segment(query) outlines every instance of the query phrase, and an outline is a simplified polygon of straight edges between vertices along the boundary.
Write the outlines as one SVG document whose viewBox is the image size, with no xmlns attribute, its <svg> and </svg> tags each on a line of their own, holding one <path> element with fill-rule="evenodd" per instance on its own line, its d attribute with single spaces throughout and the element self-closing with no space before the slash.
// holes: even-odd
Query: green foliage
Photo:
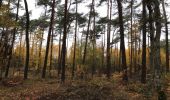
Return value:
<svg viewBox="0 0 170 100">
<path fill-rule="evenodd" d="M 100 6 L 105 2 L 108 0 L 100 0 L 98 6 Z"/>
<path fill-rule="evenodd" d="M 131 92 L 142 93 L 147 92 L 143 90 L 146 88 L 144 87 L 146 86 L 138 82 L 130 82 L 127 87 L 127 91 Z"/>
<path fill-rule="evenodd" d="M 16 26 L 16 21 L 15 23 L 14 19 L 12 19 L 10 15 L 12 13 L 8 10 L 10 10 L 8 6 L 9 5 L 2 5 L 0 8 L 0 27 L 4 27 L 9 28 Z"/>
<path fill-rule="evenodd" d="M 106 17 L 101 17 L 97 23 L 100 24 L 107 24 L 109 21 L 110 20 Z"/>
<path fill-rule="evenodd" d="M 158 94 L 158 100 L 167 100 L 167 97 L 164 91 L 159 91 Z"/>
<path fill-rule="evenodd" d="M 35 31 L 38 27 L 41 28 L 47 28 L 49 24 L 49 22 L 45 20 L 48 20 L 44 18 L 38 18 L 40 19 L 35 19 L 30 21 L 30 30 L 31 32 Z"/>
<path fill-rule="evenodd" d="M 50 0 L 38 0 L 37 3 L 37 5 L 42 5 L 46 6 L 51 4 L 52 3 L 48 1 Z"/>
</svg>

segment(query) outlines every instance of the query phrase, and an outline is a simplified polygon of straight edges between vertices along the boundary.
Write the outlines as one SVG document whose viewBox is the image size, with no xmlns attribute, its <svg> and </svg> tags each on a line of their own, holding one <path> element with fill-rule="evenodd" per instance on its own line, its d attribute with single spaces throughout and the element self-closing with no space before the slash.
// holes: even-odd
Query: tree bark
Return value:
<svg viewBox="0 0 170 100">
<path fill-rule="evenodd" d="M 154 2 L 155 8 L 154 7 L 155 16 L 156 34 L 154 40 L 154 52 L 153 53 L 154 57 L 153 61 L 154 59 L 155 74 L 155 79 L 156 77 L 155 82 L 157 87 L 160 86 L 160 76 L 161 78 L 160 73 L 161 75 L 160 70 L 160 65 L 161 67 L 160 63 L 161 65 L 160 54 L 160 43 L 161 29 L 162 28 L 161 23 L 161 15 L 159 6 L 160 4 L 159 0 L 157 0 Z"/>
<path fill-rule="evenodd" d="M 66 51 L 66 45 L 67 31 L 67 22 L 68 24 L 67 19 L 67 11 L 68 13 L 67 8 L 68 0 L 65 0 L 65 4 L 64 17 L 64 26 L 63 39 L 62 50 L 61 54 L 62 52 L 62 65 L 61 63 L 62 67 L 61 80 L 64 84 L 65 81 L 65 65 Z"/>
<path fill-rule="evenodd" d="M 12 42 L 10 50 L 10 52 L 8 60 L 7 67 L 6 65 L 5 77 L 8 77 L 8 74 L 11 62 L 12 57 L 12 53 L 14 52 L 12 52 L 14 45 L 15 39 L 16 35 L 15 37 L 17 29 L 16 26 L 13 30 L 13 35 Z M 17 11 L 15 21 L 17 22 L 18 21 L 18 17 L 19 9 L 20 0 L 18 0 L 17 5 Z"/>
<path fill-rule="evenodd" d="M 42 78 L 45 78 L 46 74 L 46 70 L 48 57 L 49 50 L 49 46 L 51 38 L 51 34 L 54 21 L 55 5 L 55 0 L 53 0 L 52 9 L 51 16 L 49 29 L 48 33 L 47 42 L 45 55 L 44 64 L 42 72 Z"/>
<path fill-rule="evenodd" d="M 131 39 L 131 46 L 130 53 L 131 51 L 130 55 L 131 53 L 130 58 L 130 70 L 129 68 L 130 72 L 129 70 L 130 73 L 129 74 L 131 78 L 132 73 L 133 59 L 133 42 L 132 38 L 133 28 L 132 23 L 133 25 L 133 0 L 131 0 L 131 29 L 130 27 L 131 33 L 130 32 L 131 37 L 130 35 Z"/>
<path fill-rule="evenodd" d="M 53 39 L 54 33 L 54 29 L 52 29 L 51 39 L 51 43 L 49 44 L 51 44 L 50 53 L 50 60 L 49 73 L 49 77 L 51 77 L 51 73 L 53 60 Z"/>
<path fill-rule="evenodd" d="M 146 1 L 144 0 L 142 2 L 143 11 L 142 14 L 143 20 L 142 18 L 143 22 L 142 29 L 143 35 L 143 39 L 142 52 L 142 67 L 141 80 L 142 83 L 146 83 Z"/>
<path fill-rule="evenodd" d="M 94 4 L 94 0 L 92 0 L 90 11 L 88 23 L 87 29 L 86 38 L 84 50 L 83 58 L 82 63 L 85 64 L 86 56 L 86 55 L 87 49 L 86 51 L 87 47 L 88 40 L 89 32 L 90 28 L 91 16 L 92 9 L 94 5 L 92 4 Z"/>
<path fill-rule="evenodd" d="M 166 37 L 165 35 L 166 41 L 166 72 L 169 72 L 169 50 L 168 37 L 168 28 L 167 17 L 165 8 L 165 4 L 164 0 L 162 0 L 163 14 L 165 22 L 164 25 L 165 25 L 165 29 Z"/>
<path fill-rule="evenodd" d="M 95 9 L 95 0 L 94 2 L 93 6 L 94 4 L 93 9 L 93 14 L 94 12 L 93 21 L 93 35 L 92 39 L 93 53 L 93 58 L 92 71 L 92 78 L 94 76 L 96 68 L 95 66 L 97 65 L 95 65 L 96 61 L 96 52 L 95 54 L 96 50 L 95 52 L 96 48 L 96 24 L 95 20 L 96 22 Z"/>
<path fill-rule="evenodd" d="M 110 36 L 111 26 L 111 22 L 112 8 L 112 0 L 108 0 L 108 9 L 107 7 L 108 11 L 107 10 L 108 15 L 107 16 L 109 20 L 107 30 L 107 59 L 106 57 L 107 63 L 107 78 L 110 79 L 110 75 L 111 73 L 110 72 L 111 68 L 111 64 L 110 57 L 111 59 L 110 54 Z M 109 7 L 110 7 L 110 8 L 109 9 Z"/>
<path fill-rule="evenodd" d="M 60 76 L 61 70 L 61 57 L 62 59 L 61 52 L 61 29 L 60 31 L 59 35 L 60 33 L 59 40 L 59 44 L 58 57 L 58 78 Z"/>
<path fill-rule="evenodd" d="M 73 61 L 72 74 L 72 78 L 74 78 L 75 66 L 76 66 L 75 62 L 76 56 L 76 51 L 77 37 L 77 22 L 78 18 L 77 14 L 78 8 L 78 4 L 77 0 L 75 0 L 76 4 L 76 18 L 75 22 L 76 20 L 75 25 L 75 30 L 74 43 L 74 48 Z"/>
<path fill-rule="evenodd" d="M 120 44 L 121 58 L 122 65 L 123 71 L 123 75 L 122 80 L 124 81 L 128 81 L 127 69 L 126 58 L 125 46 L 124 37 L 124 32 L 123 21 L 122 6 L 122 1 L 118 0 L 117 1 L 118 6 L 119 20 L 120 34 Z"/>
<path fill-rule="evenodd" d="M 29 23 L 30 25 L 29 20 L 29 16 L 28 7 L 27 0 L 24 0 L 25 7 L 26 13 L 26 20 L 27 18 L 26 25 L 26 36 L 25 34 L 26 38 L 25 36 L 26 40 L 26 55 L 25 64 L 24 75 L 24 79 L 27 79 L 28 78 L 28 74 L 29 60 Z"/>
<path fill-rule="evenodd" d="M 41 51 L 42 53 L 42 46 L 44 34 L 45 28 L 43 26 L 42 31 L 40 42 L 39 47 L 38 60 L 38 66 L 37 71 L 39 72 L 41 64 L 41 59 L 42 55 Z M 47 10 L 47 6 L 45 6 L 45 14 L 44 14 L 46 17 Z"/>
</svg>

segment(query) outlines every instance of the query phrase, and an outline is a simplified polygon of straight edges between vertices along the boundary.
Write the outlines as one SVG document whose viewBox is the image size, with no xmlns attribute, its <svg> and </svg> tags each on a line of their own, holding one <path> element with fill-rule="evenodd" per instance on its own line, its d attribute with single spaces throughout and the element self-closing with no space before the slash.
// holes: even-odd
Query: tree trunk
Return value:
<svg viewBox="0 0 170 100">
<path fill-rule="evenodd" d="M 27 18 L 26 25 L 26 38 L 25 36 L 26 40 L 26 55 L 25 64 L 24 75 L 24 79 L 27 79 L 28 78 L 28 74 L 29 60 L 29 23 L 30 25 L 29 20 L 29 14 L 28 7 L 27 0 L 24 0 L 25 7 L 26 13 L 26 20 Z"/>
<path fill-rule="evenodd" d="M 53 60 L 53 39 L 54 33 L 54 29 L 52 29 L 51 40 L 51 46 L 50 51 L 51 49 L 50 54 L 50 60 L 49 73 L 49 77 L 51 77 L 51 73 Z"/>
<path fill-rule="evenodd" d="M 22 57 L 21 59 L 22 55 L 21 57 L 22 53 L 21 50 L 22 52 L 22 45 L 23 33 L 21 31 L 20 35 L 19 44 L 19 52 L 18 59 L 18 63 L 17 67 L 20 67 L 21 63 L 21 62 Z M 25 42 L 24 41 L 24 43 L 25 43 Z"/>
<path fill-rule="evenodd" d="M 66 51 L 66 45 L 67 31 L 67 22 L 68 24 L 67 19 L 67 8 L 68 0 L 65 0 L 65 4 L 64 17 L 64 26 L 63 39 L 62 50 L 61 54 L 62 52 L 62 65 L 61 63 L 62 67 L 61 80 L 63 82 L 65 82 L 65 65 Z"/>
<path fill-rule="evenodd" d="M 42 53 L 41 55 L 42 49 L 42 45 L 44 33 L 44 28 L 43 31 L 41 35 L 41 37 L 39 47 L 38 60 L 38 66 L 37 71 L 39 72 L 41 64 L 41 59 L 42 55 L 41 57 Z"/>
<path fill-rule="evenodd" d="M 160 85 L 160 73 L 161 75 L 160 70 L 160 65 L 161 67 L 160 63 L 161 65 L 160 54 L 160 43 L 161 29 L 162 28 L 161 23 L 161 15 L 159 5 L 160 5 L 159 0 L 156 0 L 154 3 L 155 6 L 154 10 L 156 19 L 155 17 L 156 33 L 154 40 L 154 52 L 153 53 L 154 57 L 153 61 L 154 59 L 155 74 L 155 79 L 156 77 L 155 82 L 157 87 L 161 86 Z"/>
<path fill-rule="evenodd" d="M 46 74 L 46 70 L 48 58 L 49 48 L 50 41 L 51 39 L 51 34 L 53 25 L 54 21 L 53 23 L 54 19 L 55 7 L 55 0 L 53 0 L 52 9 L 51 16 L 49 29 L 48 33 L 47 42 L 45 55 L 44 64 L 42 72 L 42 78 L 45 78 Z"/>
<path fill-rule="evenodd" d="M 143 30 L 142 28 L 143 32 L 143 39 L 142 52 L 142 67 L 141 80 L 142 83 L 146 83 L 146 1 L 144 0 L 142 1 L 143 11 L 142 15 L 143 19 L 143 25 L 142 26 Z"/>
<path fill-rule="evenodd" d="M 129 68 L 130 72 L 129 70 L 130 74 L 129 72 L 130 78 L 132 76 L 132 72 L 133 60 L 133 42 L 132 37 L 133 29 L 132 31 L 133 27 L 133 0 L 131 0 L 131 29 L 130 27 L 131 33 L 130 32 L 131 37 L 130 35 L 131 39 L 131 46 L 130 53 L 131 51 L 130 55 L 131 53 L 130 58 L 130 70 Z"/>
<path fill-rule="evenodd" d="M 31 34 L 30 32 L 30 41 L 32 41 L 32 46 L 30 52 L 30 57 L 31 55 L 30 59 L 30 63 L 33 68 L 34 66 L 34 62 L 35 60 L 33 59 L 37 57 L 34 57 L 35 43 L 35 34 Z"/>
<path fill-rule="evenodd" d="M 152 5 L 150 4 L 146 5 L 148 6 L 149 14 L 149 18 L 150 32 L 151 48 L 150 60 L 151 68 L 151 72 L 153 80 L 150 81 L 152 81 L 152 85 L 156 87 L 159 87 L 160 85 L 160 63 L 161 65 L 160 56 L 160 44 L 161 28 L 162 28 L 161 25 L 161 17 L 160 8 L 159 9 L 160 2 L 158 0 L 154 0 L 156 1 L 152 2 L 151 1 Z M 156 24 L 155 25 L 156 32 L 154 29 L 154 25 L 152 24 Z M 153 12 L 154 10 L 154 14 Z M 153 6 L 155 7 L 152 7 Z"/>
<path fill-rule="evenodd" d="M 112 0 L 108 0 L 108 6 L 107 10 L 108 8 L 107 13 L 108 15 L 107 16 L 109 20 L 107 30 L 107 55 L 106 53 L 107 57 L 106 59 L 107 61 L 107 78 L 110 79 L 110 76 L 111 72 L 110 74 L 111 67 L 110 54 L 110 36 L 111 26 L 111 22 L 112 8 Z M 110 5 L 110 9 L 109 7 Z M 109 4 L 109 2 L 110 2 L 110 3 Z"/>
<path fill-rule="evenodd" d="M 123 22 L 123 18 L 122 14 L 123 16 L 122 11 L 122 1 L 118 0 L 117 1 L 118 6 L 119 20 L 120 34 L 120 45 L 121 55 L 121 59 L 123 71 L 123 75 L 122 80 L 124 81 L 128 81 L 127 69 L 126 58 L 125 46 L 124 37 L 124 31 Z"/>
<path fill-rule="evenodd" d="M 42 46 L 44 34 L 45 28 L 43 26 L 42 31 L 44 32 L 42 32 L 40 41 L 39 48 L 38 61 L 38 66 L 37 70 L 39 73 L 41 64 L 41 59 L 42 55 L 41 57 L 42 53 L 41 55 L 42 50 Z M 44 14 L 46 17 L 47 7 L 48 6 L 45 6 L 45 14 Z"/>
<path fill-rule="evenodd" d="M 165 22 L 165 27 L 166 37 L 165 35 L 166 41 L 166 72 L 169 72 L 169 50 L 168 37 L 168 28 L 167 17 L 165 8 L 165 4 L 164 0 L 162 0 L 163 14 Z"/>
<path fill-rule="evenodd" d="M 12 52 L 14 45 L 15 39 L 16 35 L 15 37 L 17 29 L 16 26 L 13 30 L 13 35 L 12 42 L 10 50 L 10 52 L 8 60 L 7 67 L 6 65 L 5 77 L 8 77 L 8 74 L 11 62 L 12 57 L 12 53 L 14 52 Z M 18 21 L 18 17 L 19 9 L 20 0 L 18 0 L 17 5 L 17 10 L 16 17 L 15 21 L 17 22 Z"/>
<path fill-rule="evenodd" d="M 61 70 L 61 56 L 62 58 L 61 53 L 61 32 L 58 34 L 60 34 L 59 39 L 59 44 L 58 57 L 58 78 L 60 76 Z"/>
<path fill-rule="evenodd" d="M 95 51 L 96 53 L 95 49 L 96 51 L 96 25 L 95 20 L 96 22 L 95 9 L 95 0 L 94 2 L 93 6 L 94 4 L 93 9 L 93 14 L 94 12 L 93 21 L 93 35 L 92 39 L 93 53 L 93 59 L 92 72 L 92 78 L 94 76 L 96 68 L 95 66 L 97 65 L 95 65 L 96 61 L 96 56 Z"/>
<path fill-rule="evenodd" d="M 134 73 L 137 72 L 137 34 L 136 36 L 137 32 L 136 34 L 137 31 L 135 26 L 134 35 L 134 65 L 133 63 L 134 67 Z M 135 22 L 134 23 L 135 25 Z"/>
<path fill-rule="evenodd" d="M 85 45 L 84 49 L 84 53 L 82 63 L 85 64 L 86 56 L 87 49 L 86 51 L 87 47 L 88 40 L 89 32 L 90 28 L 91 16 L 92 9 L 94 5 L 93 4 L 94 4 L 94 0 L 92 0 L 92 3 L 91 4 L 93 5 L 91 5 L 89 17 L 87 30 L 86 37 Z"/>
<path fill-rule="evenodd" d="M 76 47 L 77 41 L 76 43 L 77 39 L 76 41 L 77 37 L 77 25 L 78 15 L 77 17 L 78 4 L 77 0 L 75 1 L 76 3 L 76 19 L 75 26 L 75 30 L 74 43 L 74 48 L 73 61 L 72 74 L 72 78 L 74 78 L 75 66 L 76 66 L 75 62 L 76 54 Z"/>
<path fill-rule="evenodd" d="M 104 36 L 102 36 L 102 68 L 101 66 L 102 69 L 101 70 L 103 71 L 105 67 L 104 68 L 105 64 L 104 65 L 105 58 L 105 31 L 106 29 L 104 24 L 104 35 L 103 33 Z"/>
</svg>

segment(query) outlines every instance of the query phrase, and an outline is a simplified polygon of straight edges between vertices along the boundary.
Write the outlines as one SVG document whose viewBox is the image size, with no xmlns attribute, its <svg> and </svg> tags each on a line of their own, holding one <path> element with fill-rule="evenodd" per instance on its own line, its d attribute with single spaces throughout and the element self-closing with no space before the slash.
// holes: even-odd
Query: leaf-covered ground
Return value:
<svg viewBox="0 0 170 100">
<path fill-rule="evenodd" d="M 157 94 L 155 93 L 151 93 L 149 89 L 149 85 L 144 85 L 139 82 L 138 82 L 131 80 L 126 84 L 125 83 L 121 81 L 121 75 L 117 73 L 117 74 L 112 75 L 114 76 L 109 80 L 105 78 L 101 78 L 97 77 L 90 80 L 81 80 L 67 81 L 63 84 L 59 83 L 60 82 L 56 79 L 46 79 L 42 80 L 38 79 L 32 79 L 24 80 L 23 83 L 15 86 L 5 86 L 1 81 L 0 90 L 0 100 L 144 100 L 148 99 L 153 100 L 157 100 Z M 170 93 L 170 84 L 166 84 L 166 92 L 168 96 Z M 170 82 L 167 78 L 166 82 Z"/>
</svg>

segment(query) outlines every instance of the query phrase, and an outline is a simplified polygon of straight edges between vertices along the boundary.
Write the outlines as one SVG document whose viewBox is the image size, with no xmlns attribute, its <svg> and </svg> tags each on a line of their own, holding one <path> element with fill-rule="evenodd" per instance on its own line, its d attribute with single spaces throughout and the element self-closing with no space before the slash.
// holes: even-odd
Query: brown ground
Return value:
<svg viewBox="0 0 170 100">
<path fill-rule="evenodd" d="M 37 79 L 31 79 L 25 80 L 22 82 L 13 85 L 16 81 L 7 81 L 12 84 L 12 85 L 8 85 L 4 84 L 4 80 L 3 83 L 1 80 L 0 89 L 0 100 L 147 100 L 145 99 L 153 100 L 157 100 L 157 95 L 156 93 L 152 94 L 151 93 L 149 89 L 149 85 L 144 85 L 139 82 L 137 82 L 130 80 L 126 85 L 125 83 L 121 81 L 121 74 L 116 73 L 113 76 L 109 81 L 105 78 L 95 78 L 92 80 L 86 80 L 67 81 L 63 84 L 59 83 L 60 82 L 56 79 L 43 79 L 45 80 Z M 166 79 L 166 91 L 168 99 L 170 100 L 170 80 L 167 76 Z"/>
</svg>

